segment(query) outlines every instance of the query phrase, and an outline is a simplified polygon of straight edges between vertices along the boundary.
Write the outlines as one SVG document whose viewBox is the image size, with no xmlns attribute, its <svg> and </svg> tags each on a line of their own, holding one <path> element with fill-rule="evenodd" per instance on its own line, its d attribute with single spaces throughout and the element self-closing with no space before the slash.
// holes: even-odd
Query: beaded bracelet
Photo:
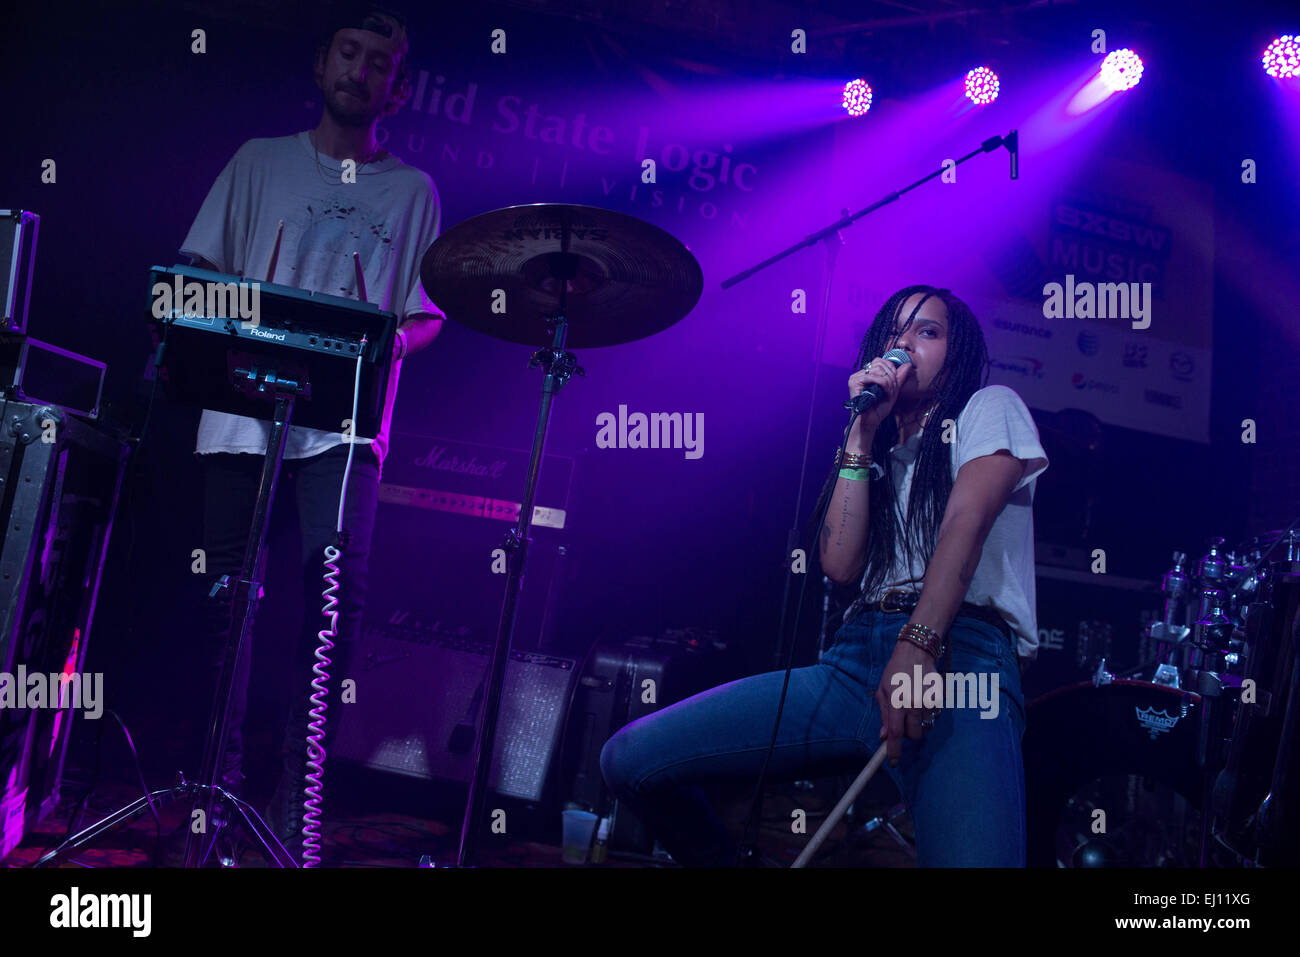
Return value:
<svg viewBox="0 0 1300 957">
<path fill-rule="evenodd" d="M 899 638 L 906 640 L 920 647 L 931 655 L 937 661 L 943 657 L 946 649 L 941 636 L 933 629 L 926 626 L 914 623 L 909 623 L 902 628 L 899 634 Z"/>
<path fill-rule="evenodd" d="M 835 459 L 835 464 L 850 468 L 870 468 L 872 464 L 872 459 L 870 453 L 843 453 L 837 448 Z"/>
</svg>

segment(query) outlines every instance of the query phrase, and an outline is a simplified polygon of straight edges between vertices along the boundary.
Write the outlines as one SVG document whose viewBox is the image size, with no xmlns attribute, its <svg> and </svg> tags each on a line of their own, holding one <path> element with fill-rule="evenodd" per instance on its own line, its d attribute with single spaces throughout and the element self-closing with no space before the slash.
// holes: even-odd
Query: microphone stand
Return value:
<svg viewBox="0 0 1300 957">
<path fill-rule="evenodd" d="M 943 173 L 949 166 L 942 166 L 854 213 L 842 208 L 840 218 L 762 261 L 722 281 L 721 288 L 726 290 L 803 249 L 823 242 L 826 250 L 826 262 L 822 283 L 821 310 L 817 327 L 813 377 L 793 520 L 787 533 L 782 600 L 774 662 L 778 670 L 791 670 L 797 635 L 791 635 L 788 648 L 785 647 L 786 620 L 788 615 L 792 568 L 792 553 L 799 541 L 798 525 L 806 476 L 823 346 L 828 325 L 832 282 L 839 247 L 845 243 L 839 232 Z M 756 787 L 739 854 L 741 860 L 755 867 L 759 858 L 756 837 L 762 810 L 762 787 L 773 748 L 769 747 Z M 1008 135 L 991 137 L 953 163 L 953 168 L 979 155 L 1006 146 L 1011 156 L 1011 179 L 1018 179 L 1018 131 L 1012 130 Z M 774 738 L 779 724 L 784 702 L 784 691 L 781 706 L 778 710 Z M 796 610 L 795 627 L 797 632 L 798 614 Z M 800 606 L 804 593 L 800 588 Z"/>
</svg>

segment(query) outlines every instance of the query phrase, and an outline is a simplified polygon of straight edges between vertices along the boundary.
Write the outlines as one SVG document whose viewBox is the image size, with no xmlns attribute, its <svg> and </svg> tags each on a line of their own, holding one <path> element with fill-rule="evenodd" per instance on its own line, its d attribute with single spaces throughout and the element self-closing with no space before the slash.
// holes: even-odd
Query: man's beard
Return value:
<svg viewBox="0 0 1300 957">
<path fill-rule="evenodd" d="M 333 95 L 326 97 L 324 102 L 326 110 L 334 121 L 341 127 L 364 128 L 370 126 L 378 117 L 382 111 L 374 108 L 371 104 L 363 102 L 358 99 L 352 101 L 357 106 L 347 107 L 340 106 L 336 99 L 341 97 L 341 91 L 336 91 Z"/>
</svg>

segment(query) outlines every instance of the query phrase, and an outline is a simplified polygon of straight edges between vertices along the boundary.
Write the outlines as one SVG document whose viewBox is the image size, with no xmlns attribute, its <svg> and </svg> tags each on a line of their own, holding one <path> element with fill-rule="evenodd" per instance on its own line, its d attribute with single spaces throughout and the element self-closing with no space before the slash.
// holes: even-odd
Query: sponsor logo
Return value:
<svg viewBox="0 0 1300 957">
<path fill-rule="evenodd" d="M 1038 379 L 1043 379 L 1042 362 L 1035 358 L 1027 356 L 1015 356 L 1006 361 L 990 358 L 990 367 L 1003 371 L 1011 372 L 1028 377 Z"/>
<path fill-rule="evenodd" d="M 1088 332 L 1079 332 L 1077 339 L 1077 344 L 1081 353 L 1087 356 L 1096 356 L 1100 350 L 1100 339 L 1096 334 Z"/>
<path fill-rule="evenodd" d="M 1050 330 L 1023 323 L 995 319 L 993 324 L 996 328 L 1044 339 L 1050 339 L 1054 333 Z"/>
<path fill-rule="evenodd" d="M 1134 708 L 1140 726 L 1147 730 L 1152 740 L 1156 739 L 1158 735 L 1168 733 L 1180 719 L 1181 716 L 1172 716 L 1163 710 L 1157 711 L 1153 708 Z"/>
<path fill-rule="evenodd" d="M 1148 347 L 1144 344 L 1126 343 L 1124 347 L 1123 358 L 1123 366 L 1133 368 L 1147 368 Z"/>
<path fill-rule="evenodd" d="M 1177 350 L 1170 356 L 1170 372 L 1177 381 L 1188 382 L 1192 380 L 1195 369 L 1195 361 L 1189 354 Z"/>
<path fill-rule="evenodd" d="M 1041 650 L 1063 650 L 1065 646 L 1065 635 L 1063 629 L 1051 629 L 1039 628 L 1038 632 Z"/>
<path fill-rule="evenodd" d="M 1170 234 L 1168 230 L 1077 207 L 1062 202 L 1057 204 L 1055 211 L 1057 222 L 1063 226 L 1082 233 L 1156 252 L 1166 252 Z"/>
<path fill-rule="evenodd" d="M 1075 389 L 1082 391 L 1097 391 L 1109 394 L 1115 394 L 1119 392 L 1118 386 L 1113 384 L 1085 376 L 1080 372 L 1076 372 L 1072 377 L 1071 382 Z"/>
<path fill-rule="evenodd" d="M 1144 392 L 1144 398 L 1146 402 L 1174 409 L 1182 409 L 1182 397 L 1178 395 L 1151 389 L 1146 389 Z"/>
</svg>

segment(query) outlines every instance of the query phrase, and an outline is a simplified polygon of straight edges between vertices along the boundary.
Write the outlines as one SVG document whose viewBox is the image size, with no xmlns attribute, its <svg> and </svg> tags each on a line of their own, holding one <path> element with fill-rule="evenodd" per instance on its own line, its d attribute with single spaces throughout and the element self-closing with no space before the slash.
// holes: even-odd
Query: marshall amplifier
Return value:
<svg viewBox="0 0 1300 957">
<path fill-rule="evenodd" d="M 468 782 L 472 776 L 478 728 L 485 697 L 491 645 L 467 640 L 463 631 L 403 610 L 392 609 L 364 630 L 356 674 L 356 702 L 345 704 L 332 754 L 373 768 L 416 778 Z M 508 664 L 488 785 L 499 794 L 538 803 L 542 798 L 567 715 L 577 671 L 575 661 L 541 654 L 513 653 Z"/>
<path fill-rule="evenodd" d="M 404 610 L 436 624 L 442 630 L 473 642 L 493 645 L 497 634 L 506 582 L 503 542 L 506 531 L 517 523 L 526 481 L 529 452 L 425 435 L 394 432 L 384 466 L 371 548 L 367 601 L 378 607 Z M 562 651 L 551 644 L 561 591 L 575 576 L 567 536 L 569 493 L 575 460 L 562 455 L 545 455 L 534 510 L 534 522 L 512 646 L 516 650 Z"/>
</svg>

